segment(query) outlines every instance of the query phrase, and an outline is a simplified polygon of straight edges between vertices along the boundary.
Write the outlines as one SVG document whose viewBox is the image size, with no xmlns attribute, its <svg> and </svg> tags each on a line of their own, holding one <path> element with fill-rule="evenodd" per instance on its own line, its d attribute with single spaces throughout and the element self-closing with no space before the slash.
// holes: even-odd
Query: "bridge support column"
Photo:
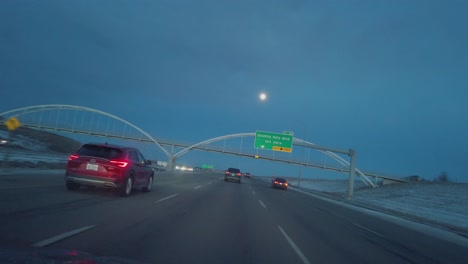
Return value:
<svg viewBox="0 0 468 264">
<path fill-rule="evenodd" d="M 350 162 L 349 171 L 349 175 L 348 194 L 348 198 L 350 198 L 353 196 L 354 184 L 355 166 L 355 156 L 356 154 L 354 150 L 350 149 L 349 154 L 351 160 Z"/>
<path fill-rule="evenodd" d="M 177 157 L 171 156 L 169 157 L 168 158 L 167 171 L 174 171 L 175 169 L 175 168 Z"/>
</svg>

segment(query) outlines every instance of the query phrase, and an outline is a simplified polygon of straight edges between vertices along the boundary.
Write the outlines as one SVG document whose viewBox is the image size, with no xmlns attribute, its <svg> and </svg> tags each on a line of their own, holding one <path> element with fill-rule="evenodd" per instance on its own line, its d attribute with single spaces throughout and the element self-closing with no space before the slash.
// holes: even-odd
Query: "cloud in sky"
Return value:
<svg viewBox="0 0 468 264">
<path fill-rule="evenodd" d="M 156 136 L 192 141 L 202 140 L 224 134 L 262 130 L 280 131 L 290 130 L 319 144 L 358 149 L 360 165 L 374 170 L 408 174 L 417 173 L 431 176 L 445 170 L 465 178 L 464 167 L 468 162 L 463 151 L 466 147 L 468 80 L 466 73 L 468 66 L 468 19 L 464 11 L 468 9 L 467 1 L 238 1 L 227 3 L 220 1 L 49 1 L 0 1 L 0 81 L 2 92 L 9 100 L 2 104 L 2 110 L 45 103 L 57 103 L 83 105 L 110 112 L 136 123 Z M 188 136 L 175 120 L 184 119 L 192 131 Z M 260 91 L 268 92 L 269 100 L 260 104 L 257 97 Z M 157 116 L 159 122 L 147 122 Z"/>
</svg>

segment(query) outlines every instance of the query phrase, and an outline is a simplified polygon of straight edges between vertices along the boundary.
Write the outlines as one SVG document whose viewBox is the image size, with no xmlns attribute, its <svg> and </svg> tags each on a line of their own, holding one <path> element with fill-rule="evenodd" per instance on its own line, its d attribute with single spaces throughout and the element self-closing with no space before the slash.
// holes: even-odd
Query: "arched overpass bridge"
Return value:
<svg viewBox="0 0 468 264">
<path fill-rule="evenodd" d="M 106 112 L 86 107 L 70 105 L 51 104 L 49 105 L 39 105 L 19 108 L 0 113 L 0 116 L 6 119 L 14 116 L 19 118 L 23 126 L 36 129 L 50 130 L 103 137 L 130 140 L 153 143 L 168 157 L 169 168 L 173 168 L 175 164 L 176 159 L 192 150 L 202 150 L 234 155 L 245 156 L 253 156 L 244 153 L 222 150 L 218 148 L 209 146 L 209 144 L 219 141 L 237 138 L 250 137 L 254 137 L 256 133 L 241 133 L 221 136 L 206 140 L 192 145 L 184 144 L 162 140 L 158 140 L 133 123 Z M 324 166 L 319 164 L 308 163 L 298 161 L 264 157 L 259 158 L 273 161 L 306 166 L 329 170 L 344 172 L 349 172 L 350 182 L 348 193 L 352 196 L 352 184 L 354 175 L 357 175 L 366 185 L 375 186 L 375 184 L 360 170 L 354 167 L 354 162 L 355 152 L 352 150 L 344 150 L 320 146 L 302 139 L 294 138 L 293 145 L 317 150 L 330 157 L 343 167 Z M 163 147 L 162 145 L 174 147 L 174 146 L 183 147 L 183 149 L 175 153 Z M 348 161 L 337 154 L 343 154 L 350 157 L 350 161 Z M 89 114 L 88 118 L 82 118 L 76 113 Z M 116 122 L 120 124 L 116 126 Z"/>
</svg>

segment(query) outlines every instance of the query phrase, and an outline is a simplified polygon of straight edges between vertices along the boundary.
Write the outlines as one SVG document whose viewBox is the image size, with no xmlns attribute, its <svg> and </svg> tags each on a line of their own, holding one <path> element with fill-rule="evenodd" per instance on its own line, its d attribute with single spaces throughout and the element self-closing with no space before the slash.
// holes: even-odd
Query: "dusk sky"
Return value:
<svg viewBox="0 0 468 264">
<path fill-rule="evenodd" d="M 21 107 L 44 104 L 68 104 L 89 107 L 113 114 L 131 122 L 157 138 L 196 142 L 223 135 L 260 130 L 278 132 L 293 131 L 296 136 L 321 145 L 358 151 L 357 166 L 362 169 L 403 176 L 418 174 L 430 179 L 445 171 L 452 180 L 468 182 L 468 0 L 433 1 L 429 0 L 307 1 L 300 0 L 218 1 L 157 1 L 119 0 L 39 1 L 1 0 L 0 5 L 0 62 L 1 112 Z M 250 170 L 268 173 L 268 163 L 249 161 Z M 260 103 L 258 96 L 261 91 L 269 95 L 266 101 Z M 314 174 L 321 174 L 319 170 L 310 171 Z"/>
</svg>

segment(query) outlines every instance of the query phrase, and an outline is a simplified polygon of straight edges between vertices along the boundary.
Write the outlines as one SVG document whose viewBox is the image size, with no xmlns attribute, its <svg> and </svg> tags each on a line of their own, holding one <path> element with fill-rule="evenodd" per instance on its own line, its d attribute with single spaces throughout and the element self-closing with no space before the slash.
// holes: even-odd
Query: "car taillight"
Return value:
<svg viewBox="0 0 468 264">
<path fill-rule="evenodd" d="M 241 173 L 237 173 L 238 176 L 241 176 Z"/>
<path fill-rule="evenodd" d="M 289 183 L 285 183 L 283 184 L 287 186 L 288 184 Z"/>
<path fill-rule="evenodd" d="M 72 154 L 72 155 L 69 156 L 68 160 L 71 161 L 80 157 L 77 155 Z"/>
<path fill-rule="evenodd" d="M 273 182 L 276 184 L 279 182 L 275 181 Z"/>
<path fill-rule="evenodd" d="M 229 174 L 229 172 L 227 171 L 225 171 L 225 174 Z"/>
<path fill-rule="evenodd" d="M 128 164 L 129 163 L 125 161 L 121 161 L 111 160 L 110 163 L 112 163 L 120 167 L 125 168 Z"/>
</svg>

